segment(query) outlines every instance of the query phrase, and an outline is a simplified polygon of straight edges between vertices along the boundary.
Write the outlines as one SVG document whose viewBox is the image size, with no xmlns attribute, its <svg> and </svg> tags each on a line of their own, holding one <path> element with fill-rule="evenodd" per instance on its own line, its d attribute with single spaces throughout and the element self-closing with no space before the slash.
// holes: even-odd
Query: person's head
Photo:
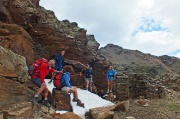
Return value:
<svg viewBox="0 0 180 119">
<path fill-rule="evenodd" d="M 62 50 L 61 53 L 62 56 L 64 56 L 65 52 L 65 50 Z"/>
<path fill-rule="evenodd" d="M 63 71 L 64 72 L 68 72 L 72 74 L 74 74 L 74 72 L 72 66 L 68 65 L 69 66 L 64 66 Z"/>
<path fill-rule="evenodd" d="M 109 66 L 109 69 L 112 70 L 114 68 L 111 66 Z"/>
<path fill-rule="evenodd" d="M 89 69 L 90 67 L 90 65 L 88 64 L 86 64 L 86 68 Z"/>
<path fill-rule="evenodd" d="M 52 59 L 50 61 L 49 59 L 48 65 L 51 67 L 55 67 L 55 61 L 56 60 Z"/>
</svg>

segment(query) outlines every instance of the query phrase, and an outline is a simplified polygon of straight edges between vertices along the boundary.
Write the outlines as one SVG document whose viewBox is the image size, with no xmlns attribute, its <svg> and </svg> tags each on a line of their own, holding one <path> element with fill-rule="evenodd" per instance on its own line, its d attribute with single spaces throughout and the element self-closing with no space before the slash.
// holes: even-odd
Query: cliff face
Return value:
<svg viewBox="0 0 180 119">
<path fill-rule="evenodd" d="M 22 117 L 22 115 L 11 115 L 11 109 L 18 110 L 16 105 L 22 105 L 18 109 L 20 109 L 22 114 L 27 113 L 23 117 L 25 118 L 30 116 L 33 110 L 29 110 L 31 105 L 23 105 L 30 102 L 28 101 L 35 92 L 32 88 L 30 80 L 28 80 L 27 71 L 27 66 L 31 65 L 35 60 L 41 57 L 48 59 L 54 58 L 55 54 L 60 52 L 62 49 L 66 51 L 65 56 L 65 64 L 73 66 L 75 73 L 79 73 L 85 64 L 89 63 L 92 67 L 94 71 L 94 81 L 99 91 L 99 94 L 102 94 L 105 89 L 107 84 L 105 80 L 105 72 L 107 69 L 107 65 L 104 58 L 100 56 L 97 51 L 99 46 L 93 35 L 86 35 L 86 31 L 84 28 L 80 28 L 76 22 L 71 22 L 67 20 L 59 21 L 54 14 L 54 12 L 47 10 L 40 6 L 38 6 L 38 0 L 0 0 L 0 58 L 0 68 L 1 66 L 0 75 L 0 84 L 2 84 L 0 91 L 1 92 L 1 101 L 0 110 L 4 118 L 6 118 L 14 116 L 14 118 Z M 75 85 L 79 87 L 83 87 L 84 83 L 83 77 L 76 76 L 72 78 L 72 85 Z M 7 111 L 4 111 L 3 107 L 7 107 Z M 11 102 L 11 106 L 7 106 L 9 102 Z M 19 92 L 24 89 L 23 93 Z M 17 95 L 19 96 L 13 99 Z M 15 87 L 17 88 L 10 88 Z"/>
<path fill-rule="evenodd" d="M 88 49 L 88 40 L 86 37 L 86 30 L 78 27 L 78 24 L 74 22 L 70 23 L 68 20 L 60 21 L 57 19 L 52 11 L 46 10 L 42 7 L 37 7 L 29 0 L 23 1 L 25 0 L 1 0 L 0 9 L 1 18 L 0 21 L 3 22 L 0 27 L 1 29 L 0 33 L 2 33 L 1 38 L 4 42 L 2 46 L 12 50 L 18 54 L 25 56 L 27 59 L 27 63 L 30 64 L 39 57 L 53 58 L 51 57 L 63 49 L 67 50 L 66 51 L 65 59 L 70 59 L 77 60 L 81 62 L 86 63 L 90 62 L 93 58 L 90 51 Z M 25 47 L 11 46 L 7 45 L 8 43 L 20 45 L 20 42 L 26 42 L 27 49 L 23 48 Z M 32 52 L 27 54 L 26 50 Z M 98 46 L 95 46 L 96 51 L 98 48 Z M 16 39 L 21 39 L 20 41 L 14 40 Z M 17 51 L 17 47 L 20 51 Z M 15 35 L 14 37 L 11 35 Z M 19 37 L 16 36 L 19 35 Z"/>
</svg>

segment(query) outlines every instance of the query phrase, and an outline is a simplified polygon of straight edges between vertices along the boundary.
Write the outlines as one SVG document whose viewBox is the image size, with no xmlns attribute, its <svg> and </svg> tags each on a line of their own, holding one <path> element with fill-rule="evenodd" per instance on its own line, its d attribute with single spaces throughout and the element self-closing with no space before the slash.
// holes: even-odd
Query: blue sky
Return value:
<svg viewBox="0 0 180 119">
<path fill-rule="evenodd" d="M 87 34 L 91 34 L 95 35 L 96 40 L 99 42 L 101 47 L 105 46 L 106 44 L 111 43 L 115 44 L 127 49 L 139 50 L 145 53 L 150 53 L 150 54 L 159 56 L 164 55 L 169 55 L 173 56 L 180 57 L 180 33 L 179 35 L 180 27 L 180 14 L 177 12 L 180 11 L 180 0 L 132 0 L 93 0 L 77 0 L 79 1 L 71 0 L 41 0 L 39 4 L 47 9 L 54 11 L 59 20 L 67 19 L 71 22 L 77 22 L 79 26 L 87 30 Z"/>
</svg>

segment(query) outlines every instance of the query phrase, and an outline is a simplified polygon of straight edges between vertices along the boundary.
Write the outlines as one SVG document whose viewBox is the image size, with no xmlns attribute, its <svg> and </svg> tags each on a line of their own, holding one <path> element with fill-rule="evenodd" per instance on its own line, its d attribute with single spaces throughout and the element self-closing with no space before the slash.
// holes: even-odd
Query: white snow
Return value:
<svg viewBox="0 0 180 119">
<path fill-rule="evenodd" d="M 84 104 L 85 108 L 77 106 L 77 103 L 76 102 L 72 102 L 73 96 L 73 94 L 70 95 L 71 99 L 71 105 L 73 109 L 73 112 L 78 115 L 82 118 L 84 119 L 85 118 L 84 114 L 89 111 L 89 109 L 97 107 L 106 107 L 114 105 L 112 102 L 108 101 L 103 99 L 97 95 L 86 90 L 81 89 L 77 88 L 79 98 Z M 45 81 L 47 85 L 49 90 L 52 92 L 52 90 L 54 87 L 53 83 L 49 84 L 47 83 L 51 80 L 47 79 Z M 61 114 L 67 112 L 62 110 L 57 110 L 56 112 Z"/>
</svg>

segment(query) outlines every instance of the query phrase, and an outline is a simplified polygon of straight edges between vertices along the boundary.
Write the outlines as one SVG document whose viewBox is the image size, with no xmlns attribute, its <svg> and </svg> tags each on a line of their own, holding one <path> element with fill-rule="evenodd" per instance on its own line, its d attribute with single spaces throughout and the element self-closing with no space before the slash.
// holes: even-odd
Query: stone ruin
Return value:
<svg viewBox="0 0 180 119">
<path fill-rule="evenodd" d="M 125 100 L 129 99 L 129 80 L 127 75 L 116 75 L 116 78 L 113 85 L 113 91 L 116 96 L 116 100 L 122 101 Z"/>
<path fill-rule="evenodd" d="M 129 98 L 133 99 L 136 98 L 140 98 L 138 97 L 142 96 L 146 98 L 164 98 L 165 96 L 165 89 L 163 85 L 159 82 L 148 80 L 146 75 L 144 74 L 137 74 L 133 73 L 135 74 L 120 74 L 116 75 L 116 78 L 113 84 L 113 91 L 116 98 L 115 100 L 119 101 L 128 100 Z"/>
</svg>

